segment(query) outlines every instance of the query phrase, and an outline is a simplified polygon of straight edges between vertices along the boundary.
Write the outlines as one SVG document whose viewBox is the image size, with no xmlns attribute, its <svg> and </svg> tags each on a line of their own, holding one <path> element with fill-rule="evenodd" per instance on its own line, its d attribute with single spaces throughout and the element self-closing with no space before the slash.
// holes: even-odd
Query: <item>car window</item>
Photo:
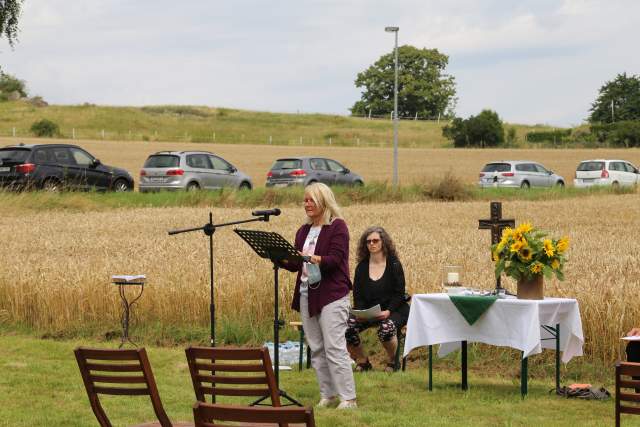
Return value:
<svg viewBox="0 0 640 427">
<path fill-rule="evenodd" d="M 624 164 L 627 170 L 627 172 L 635 173 L 636 169 L 633 165 L 629 163 L 626 163 Z"/>
<path fill-rule="evenodd" d="M 51 148 L 55 162 L 61 165 L 75 165 L 75 161 L 74 161 L 68 148 L 64 147 L 57 147 L 52 149 Z"/>
<path fill-rule="evenodd" d="M 327 159 L 326 159 L 329 169 L 330 170 L 334 172 L 343 172 L 345 168 L 337 162 L 333 160 Z"/>
<path fill-rule="evenodd" d="M 486 164 L 482 170 L 482 172 L 507 172 L 511 170 L 511 165 L 507 163 L 488 163 L 490 164 Z"/>
<path fill-rule="evenodd" d="M 220 158 L 216 156 L 209 156 L 210 160 L 213 165 L 213 169 L 219 170 L 223 170 L 227 171 L 231 169 L 232 165 L 227 162 L 223 159 Z"/>
<path fill-rule="evenodd" d="M 47 155 L 50 154 L 49 150 L 39 149 L 34 152 L 33 161 L 38 164 L 50 162 L 53 160 Z"/>
<path fill-rule="evenodd" d="M 516 167 L 516 171 L 527 172 L 537 172 L 535 165 L 531 164 L 517 164 Z"/>
<path fill-rule="evenodd" d="M 604 162 L 594 161 L 586 161 L 588 162 L 583 162 L 578 165 L 577 171 L 587 172 L 590 171 L 599 171 L 604 169 Z"/>
<path fill-rule="evenodd" d="M 302 166 L 302 161 L 299 159 L 278 159 L 274 164 L 271 169 L 273 170 L 282 169 L 300 169 Z"/>
<path fill-rule="evenodd" d="M 186 156 L 186 162 L 187 166 L 194 168 L 207 169 L 212 169 L 212 166 L 209 160 L 209 156 L 204 154 L 191 154 Z"/>
<path fill-rule="evenodd" d="M 538 164 L 533 164 L 535 165 L 532 165 L 537 171 L 538 172 L 546 174 L 550 173 L 549 172 L 547 169 L 542 166 Z"/>
<path fill-rule="evenodd" d="M 29 155 L 31 151 L 27 149 L 15 149 L 9 148 L 11 149 L 4 149 L 0 150 L 0 160 L 6 161 L 17 162 L 24 162 Z"/>
<path fill-rule="evenodd" d="M 152 155 L 147 158 L 144 165 L 145 168 L 167 168 L 178 167 L 180 163 L 180 159 L 179 156 L 173 155 Z"/>
<path fill-rule="evenodd" d="M 609 170 L 612 171 L 619 171 L 623 172 L 626 171 L 626 170 L 623 163 L 619 162 L 611 162 L 609 166 Z"/>
<path fill-rule="evenodd" d="M 80 149 L 76 148 L 69 148 L 77 165 L 82 166 L 90 166 L 93 162 L 94 158 L 86 152 Z"/>
<path fill-rule="evenodd" d="M 324 171 L 328 170 L 328 168 L 324 160 L 325 159 L 313 158 L 315 159 L 310 159 L 310 161 L 311 169 L 316 170 L 320 170 Z"/>
</svg>

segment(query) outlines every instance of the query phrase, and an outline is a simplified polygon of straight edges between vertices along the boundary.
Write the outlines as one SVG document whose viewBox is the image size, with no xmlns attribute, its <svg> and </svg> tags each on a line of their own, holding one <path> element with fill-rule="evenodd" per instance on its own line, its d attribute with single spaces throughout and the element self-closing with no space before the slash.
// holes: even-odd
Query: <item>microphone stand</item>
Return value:
<svg viewBox="0 0 640 427">
<path fill-rule="evenodd" d="M 209 252 L 210 286 L 210 346 L 215 347 L 215 313 L 214 290 L 214 268 L 213 245 L 213 235 L 218 227 L 219 228 L 239 224 L 261 221 L 268 222 L 269 220 L 270 213 L 264 213 L 256 218 L 249 219 L 217 224 L 213 224 L 212 214 L 210 211 L 209 218 L 209 222 L 203 226 L 190 228 L 178 229 L 168 231 L 168 235 L 173 235 L 197 231 L 203 231 L 209 238 Z"/>
</svg>

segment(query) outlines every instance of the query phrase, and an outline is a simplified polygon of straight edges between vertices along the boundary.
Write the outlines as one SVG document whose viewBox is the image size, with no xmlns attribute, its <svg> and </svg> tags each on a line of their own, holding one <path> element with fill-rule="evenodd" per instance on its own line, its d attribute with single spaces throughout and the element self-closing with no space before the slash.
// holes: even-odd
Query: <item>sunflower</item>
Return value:
<svg viewBox="0 0 640 427">
<path fill-rule="evenodd" d="M 513 230 L 511 227 L 507 227 L 502 230 L 502 236 L 501 234 L 502 241 L 506 241 L 505 242 L 513 235 Z"/>
<path fill-rule="evenodd" d="M 552 241 L 549 239 L 545 239 L 543 242 L 544 250 L 546 254 L 548 257 L 552 257 L 554 254 L 554 247 Z"/>
<path fill-rule="evenodd" d="M 560 266 L 560 261 L 557 259 L 553 259 L 551 263 L 551 268 L 555 270 L 557 270 Z"/>
<path fill-rule="evenodd" d="M 564 252 L 568 249 L 569 245 L 569 237 L 565 236 L 558 240 L 556 247 L 559 254 Z"/>
<path fill-rule="evenodd" d="M 514 252 L 513 253 L 521 251 L 519 250 L 528 244 L 527 243 L 526 240 L 516 240 L 510 247 L 510 252 Z"/>
<path fill-rule="evenodd" d="M 529 262 L 532 258 L 532 252 L 530 247 L 526 246 L 524 246 L 519 250 L 518 255 L 520 259 L 524 262 Z"/>
<path fill-rule="evenodd" d="M 529 267 L 530 271 L 534 274 L 538 274 L 542 272 L 543 266 L 540 262 L 535 262 Z"/>
<path fill-rule="evenodd" d="M 522 234 L 527 233 L 533 230 L 533 225 L 532 227 L 531 223 L 522 223 L 516 230 Z"/>
<path fill-rule="evenodd" d="M 498 262 L 500 259 L 500 251 L 496 250 L 496 251 L 492 253 L 492 259 L 494 262 Z"/>
</svg>

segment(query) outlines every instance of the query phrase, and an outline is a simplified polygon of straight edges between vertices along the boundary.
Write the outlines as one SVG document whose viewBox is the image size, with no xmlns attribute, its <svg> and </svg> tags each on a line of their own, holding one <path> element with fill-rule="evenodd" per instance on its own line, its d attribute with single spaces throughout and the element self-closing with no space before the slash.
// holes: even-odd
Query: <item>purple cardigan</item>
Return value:
<svg viewBox="0 0 640 427">
<path fill-rule="evenodd" d="M 315 254 L 322 257 L 320 265 L 321 277 L 320 285 L 316 289 L 308 288 L 308 298 L 309 316 L 312 317 L 320 313 L 323 307 L 349 294 L 352 287 L 349 271 L 349 231 L 343 219 L 334 219 L 330 225 L 323 225 L 316 243 Z M 295 311 L 300 311 L 300 282 L 302 263 L 283 265 L 283 267 L 293 272 L 298 271 L 292 307 Z M 297 231 L 294 245 L 297 250 L 302 251 L 307 236 L 311 227 L 311 224 L 305 224 Z"/>
</svg>

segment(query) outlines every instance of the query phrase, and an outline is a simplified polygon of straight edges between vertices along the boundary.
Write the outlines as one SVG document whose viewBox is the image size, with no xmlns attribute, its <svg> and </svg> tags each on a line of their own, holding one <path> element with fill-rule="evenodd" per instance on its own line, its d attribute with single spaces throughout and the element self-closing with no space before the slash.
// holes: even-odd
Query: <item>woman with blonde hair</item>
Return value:
<svg viewBox="0 0 640 427">
<path fill-rule="evenodd" d="M 297 273 L 292 308 L 300 312 L 307 342 L 311 351 L 311 363 L 315 370 L 320 389 L 319 407 L 327 407 L 338 403 L 338 409 L 357 408 L 356 395 L 350 357 L 347 351 L 345 335 L 350 306 L 349 295 L 352 286 L 349 273 L 349 232 L 333 193 L 329 187 L 321 183 L 315 183 L 305 187 L 304 204 L 306 223 L 300 227 L 296 234 L 294 247 L 303 255 L 304 262 L 299 263 L 283 262 L 282 267 Z"/>
</svg>

